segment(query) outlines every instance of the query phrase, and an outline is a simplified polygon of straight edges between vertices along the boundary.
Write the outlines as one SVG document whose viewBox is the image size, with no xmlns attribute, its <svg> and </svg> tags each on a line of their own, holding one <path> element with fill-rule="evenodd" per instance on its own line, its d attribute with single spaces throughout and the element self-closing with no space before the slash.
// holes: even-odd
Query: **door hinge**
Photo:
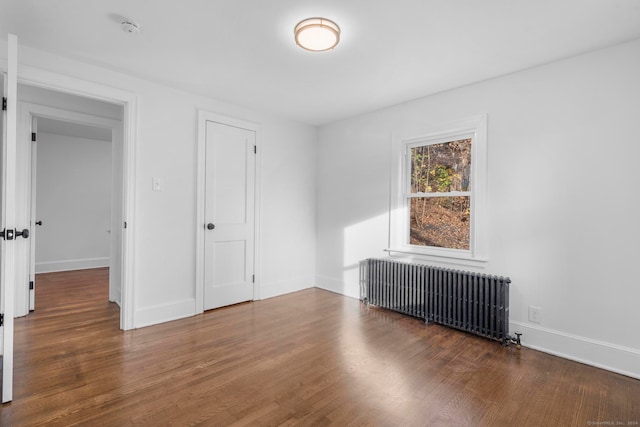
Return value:
<svg viewBox="0 0 640 427">
<path fill-rule="evenodd" d="M 127 227 L 127 223 L 125 220 L 124 225 L 124 229 L 128 228 Z"/>
<path fill-rule="evenodd" d="M 4 325 L 4 315 L 2 312 L 0 315 L 0 327 Z"/>
<path fill-rule="evenodd" d="M 35 282 L 31 281 L 29 283 L 29 290 L 34 290 L 34 283 Z"/>
<path fill-rule="evenodd" d="M 34 132 L 32 132 L 31 136 L 31 140 L 32 142 L 36 142 L 37 136 L 38 135 Z"/>
<path fill-rule="evenodd" d="M 254 145 L 254 154 L 257 154 L 257 147 L 258 146 Z"/>
<path fill-rule="evenodd" d="M 4 97 L 2 99 L 2 110 L 5 111 L 7 110 L 7 99 L 8 98 Z"/>
<path fill-rule="evenodd" d="M 252 275 L 252 283 L 255 283 L 255 275 Z"/>
</svg>

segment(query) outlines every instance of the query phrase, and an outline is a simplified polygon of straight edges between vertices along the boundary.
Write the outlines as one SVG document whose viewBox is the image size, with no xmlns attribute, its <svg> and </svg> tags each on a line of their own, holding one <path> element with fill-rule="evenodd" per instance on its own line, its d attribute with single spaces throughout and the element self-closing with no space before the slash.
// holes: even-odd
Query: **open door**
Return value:
<svg viewBox="0 0 640 427">
<path fill-rule="evenodd" d="M 37 117 L 31 117 L 31 136 L 32 134 L 31 143 L 31 200 L 30 243 L 29 284 L 29 310 L 31 311 L 35 310 L 35 292 L 36 280 L 35 271 L 36 231 L 36 226 L 41 225 L 41 221 L 36 221 L 36 183 L 37 161 L 37 146 L 36 142 L 37 128 Z"/>
<path fill-rule="evenodd" d="M 15 274 L 15 239 L 20 236 L 24 237 L 24 231 L 15 230 L 16 180 L 17 101 L 17 37 L 9 33 L 8 40 L 7 72 L 4 76 L 3 109 L 3 127 L 1 175 L 2 183 L 0 239 L 1 246 L 0 253 L 0 278 L 2 327 L 2 403 L 12 401 L 13 383 L 13 353 Z"/>
</svg>

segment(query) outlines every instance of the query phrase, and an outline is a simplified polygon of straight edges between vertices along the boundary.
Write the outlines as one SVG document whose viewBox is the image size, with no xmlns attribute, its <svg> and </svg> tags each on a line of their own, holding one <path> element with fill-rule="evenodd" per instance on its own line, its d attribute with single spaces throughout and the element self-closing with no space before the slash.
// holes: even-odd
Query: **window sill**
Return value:
<svg viewBox="0 0 640 427">
<path fill-rule="evenodd" d="M 438 254 L 432 253 L 426 253 L 415 250 L 408 249 L 396 249 L 388 248 L 383 250 L 393 257 L 395 253 L 401 256 L 422 261 L 435 261 L 441 263 L 456 265 L 478 267 L 484 268 L 489 261 L 487 258 L 483 258 L 469 254 L 459 253 L 461 254 L 449 253 Z"/>
</svg>

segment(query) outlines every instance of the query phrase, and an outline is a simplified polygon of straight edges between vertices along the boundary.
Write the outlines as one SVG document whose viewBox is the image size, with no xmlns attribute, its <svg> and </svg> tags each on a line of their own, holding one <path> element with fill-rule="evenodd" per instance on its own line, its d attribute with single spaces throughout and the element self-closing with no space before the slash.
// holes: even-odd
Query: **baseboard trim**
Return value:
<svg viewBox="0 0 640 427">
<path fill-rule="evenodd" d="M 521 322 L 511 321 L 510 326 L 511 335 L 515 331 L 522 332 L 522 340 L 523 346 L 557 356 L 638 379 L 640 379 L 640 350 L 576 335 Z"/>
<path fill-rule="evenodd" d="M 289 279 L 289 280 L 265 283 L 260 283 L 258 291 L 256 295 L 256 299 L 266 299 L 314 287 L 314 280 L 310 277 L 305 278 Z"/>
<path fill-rule="evenodd" d="M 136 310 L 134 316 L 134 328 L 139 328 L 193 316 L 197 314 L 195 310 L 195 299 L 193 298 L 172 303 L 157 305 Z"/>
<path fill-rule="evenodd" d="M 353 292 L 349 292 L 350 289 L 358 289 L 360 288 L 359 284 L 349 285 L 342 280 L 335 279 L 327 276 L 317 275 L 316 278 L 316 287 L 322 289 L 336 293 L 346 296 L 358 299 L 360 298 L 360 294 L 353 294 Z"/>
<path fill-rule="evenodd" d="M 66 271 L 79 270 L 95 268 L 109 267 L 110 263 L 110 257 L 102 257 L 100 258 L 93 258 L 79 259 L 56 261 L 40 262 L 35 264 L 35 270 L 36 274 L 41 273 L 59 272 Z"/>
</svg>

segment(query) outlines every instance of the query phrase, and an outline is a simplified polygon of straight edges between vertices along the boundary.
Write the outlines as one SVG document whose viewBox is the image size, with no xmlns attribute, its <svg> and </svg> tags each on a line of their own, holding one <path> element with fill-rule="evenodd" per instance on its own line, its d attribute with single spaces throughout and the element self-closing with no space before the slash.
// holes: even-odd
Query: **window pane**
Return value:
<svg viewBox="0 0 640 427">
<path fill-rule="evenodd" d="M 471 187 L 470 179 L 471 161 L 471 138 L 436 144 L 419 146 L 411 148 L 411 193 L 422 193 L 461 191 L 470 191 Z"/>
<path fill-rule="evenodd" d="M 445 197 L 411 198 L 410 215 L 410 244 L 415 245 L 469 250 L 470 222 L 470 197 L 466 196 L 459 197 Z"/>
</svg>

